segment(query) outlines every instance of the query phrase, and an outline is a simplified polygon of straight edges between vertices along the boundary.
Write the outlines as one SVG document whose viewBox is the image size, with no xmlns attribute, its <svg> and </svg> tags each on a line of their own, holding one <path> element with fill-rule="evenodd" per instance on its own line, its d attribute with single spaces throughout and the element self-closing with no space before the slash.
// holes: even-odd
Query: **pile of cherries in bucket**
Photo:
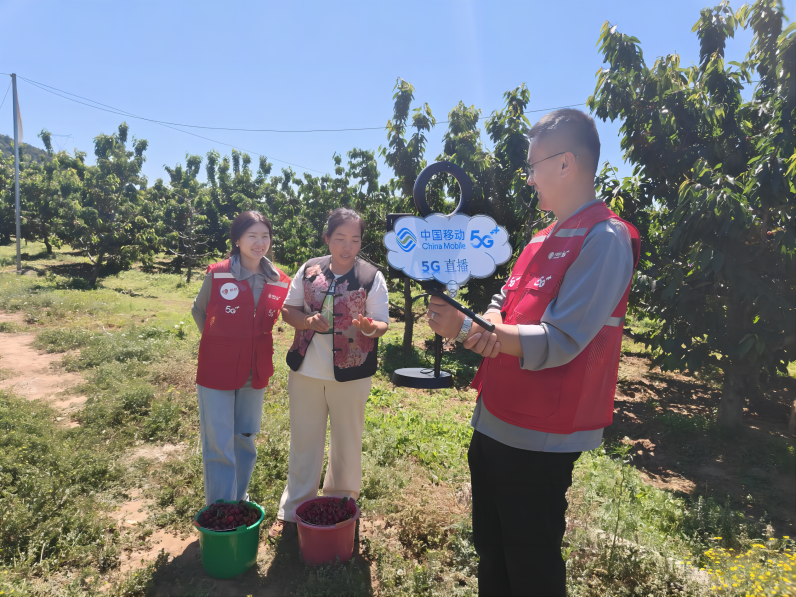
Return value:
<svg viewBox="0 0 796 597">
<path fill-rule="evenodd" d="M 318 502 L 312 502 L 299 516 L 302 522 L 313 525 L 322 526 L 330 526 L 352 518 L 354 514 L 347 506 L 348 497 L 344 497 L 340 501 L 332 500 L 324 503 Z"/>
<path fill-rule="evenodd" d="M 246 501 L 240 500 L 239 502 L 221 503 L 216 503 L 212 504 L 198 516 L 198 521 L 199 525 L 207 529 L 215 531 L 224 531 L 233 530 L 242 525 L 249 526 L 255 523 L 259 518 L 260 514 L 259 510 Z"/>
</svg>

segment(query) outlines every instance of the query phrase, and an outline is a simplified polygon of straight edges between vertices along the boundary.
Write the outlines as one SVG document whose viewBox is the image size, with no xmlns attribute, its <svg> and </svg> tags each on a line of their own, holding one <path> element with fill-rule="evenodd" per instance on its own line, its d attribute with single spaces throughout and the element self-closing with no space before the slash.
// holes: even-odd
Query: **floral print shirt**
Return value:
<svg viewBox="0 0 796 597">
<path fill-rule="evenodd" d="M 353 319 L 362 314 L 375 320 L 389 322 L 387 285 L 383 275 L 378 271 L 368 294 L 363 288 L 349 290 L 349 280 L 338 281 L 347 275 L 338 276 L 330 283 L 324 275 L 319 265 L 315 264 L 308 267 L 306 263 L 294 276 L 284 305 L 302 307 L 305 313 L 323 312 L 327 302 L 334 301 L 330 316 L 336 334 L 320 334 L 307 330 L 298 330 L 289 351 L 297 351 L 303 358 L 298 371 L 307 376 L 322 379 L 335 380 L 334 367 L 345 369 L 361 366 L 375 346 L 375 339 L 360 333 L 352 324 Z M 335 285 L 333 292 L 328 289 L 330 285 Z"/>
</svg>

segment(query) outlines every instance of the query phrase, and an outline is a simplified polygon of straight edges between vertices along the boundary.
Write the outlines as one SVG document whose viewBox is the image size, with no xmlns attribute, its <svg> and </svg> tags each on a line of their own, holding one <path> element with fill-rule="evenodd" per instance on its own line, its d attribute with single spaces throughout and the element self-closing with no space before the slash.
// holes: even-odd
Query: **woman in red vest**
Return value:
<svg viewBox="0 0 796 597">
<path fill-rule="evenodd" d="M 328 465 L 323 485 L 323 495 L 358 499 L 361 482 L 361 453 L 365 406 L 371 387 L 371 376 L 376 372 L 378 340 L 387 330 L 389 320 L 387 287 L 383 275 L 372 265 L 357 258 L 366 224 L 354 210 L 339 207 L 330 214 L 324 234 L 331 255 L 308 260 L 296 273 L 282 311 L 283 320 L 296 329 L 294 341 L 287 355 L 287 362 L 291 369 L 288 382 L 291 437 L 287 485 L 282 496 L 276 521 L 269 532 L 273 538 L 282 532 L 286 524 L 295 529 L 293 510 L 305 500 L 316 497 L 323 465 L 327 420 L 331 421 Z"/>
<path fill-rule="evenodd" d="M 253 436 L 260 431 L 264 390 L 273 372 L 273 345 L 272 330 L 286 296 L 290 278 L 271 263 L 266 256 L 272 243 L 272 224 L 263 214 L 247 210 L 237 216 L 230 229 L 231 250 L 226 260 L 210 265 L 200 291 L 194 302 L 192 314 L 202 334 L 198 358 L 197 383 L 206 503 L 210 504 L 219 499 L 232 500 L 248 499 L 247 489 L 255 465 L 257 453 Z"/>
</svg>

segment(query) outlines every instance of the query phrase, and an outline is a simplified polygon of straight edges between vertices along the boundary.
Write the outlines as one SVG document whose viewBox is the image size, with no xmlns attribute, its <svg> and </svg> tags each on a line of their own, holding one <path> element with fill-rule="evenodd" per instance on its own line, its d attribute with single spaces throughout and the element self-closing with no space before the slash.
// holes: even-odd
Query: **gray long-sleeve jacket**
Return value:
<svg viewBox="0 0 796 597">
<path fill-rule="evenodd" d="M 535 371 L 563 365 L 574 359 L 594 338 L 614 311 L 631 279 L 633 268 L 633 256 L 630 236 L 625 226 L 615 220 L 607 220 L 594 226 L 586 236 L 581 252 L 564 275 L 558 295 L 548 306 L 539 325 L 518 325 L 522 355 L 520 362 L 522 368 Z M 526 429 L 503 421 L 488 412 L 480 399 L 476 404 L 471 423 L 474 429 L 506 445 L 521 449 L 546 452 L 574 452 L 595 449 L 602 441 L 602 429 L 576 432 L 571 434 L 555 434 Z M 507 295 L 503 292 L 494 296 L 487 312 L 500 311 Z M 595 204 L 598 199 L 581 206 L 577 213 Z"/>
</svg>

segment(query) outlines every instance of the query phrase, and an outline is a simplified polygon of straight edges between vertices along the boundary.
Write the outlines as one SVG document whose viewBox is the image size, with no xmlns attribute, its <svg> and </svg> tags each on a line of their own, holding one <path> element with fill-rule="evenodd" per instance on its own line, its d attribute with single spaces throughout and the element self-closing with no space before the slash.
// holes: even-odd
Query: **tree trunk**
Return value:
<svg viewBox="0 0 796 597">
<path fill-rule="evenodd" d="M 192 274 L 192 268 L 194 263 L 194 259 L 192 253 L 187 259 L 187 277 L 186 282 L 189 283 L 191 282 Z"/>
<path fill-rule="evenodd" d="M 104 255 L 101 253 L 97 255 L 92 272 L 90 283 L 91 286 L 95 288 L 96 284 L 103 259 Z"/>
<path fill-rule="evenodd" d="M 52 255 L 52 247 L 49 241 L 49 230 L 47 225 L 42 226 L 43 234 L 43 241 L 45 245 L 47 255 L 50 256 Z"/>
<path fill-rule="evenodd" d="M 743 409 L 747 398 L 753 398 L 753 394 L 758 386 L 757 382 L 758 370 L 746 363 L 737 363 L 731 362 L 725 371 L 722 393 L 718 413 L 718 423 L 721 428 L 727 431 L 739 431 L 742 425 Z"/>
<path fill-rule="evenodd" d="M 193 263 L 193 249 L 195 245 L 193 221 L 193 211 L 190 199 L 187 201 L 189 212 L 189 236 L 191 244 L 187 249 L 187 265 L 188 269 L 187 276 L 187 283 L 191 283 L 191 275 Z"/>
<path fill-rule="evenodd" d="M 406 353 L 411 353 L 413 346 L 413 325 L 414 321 L 412 305 L 411 286 L 411 282 L 409 278 L 404 278 L 404 309 L 405 327 L 403 341 L 403 351 Z"/>
</svg>

